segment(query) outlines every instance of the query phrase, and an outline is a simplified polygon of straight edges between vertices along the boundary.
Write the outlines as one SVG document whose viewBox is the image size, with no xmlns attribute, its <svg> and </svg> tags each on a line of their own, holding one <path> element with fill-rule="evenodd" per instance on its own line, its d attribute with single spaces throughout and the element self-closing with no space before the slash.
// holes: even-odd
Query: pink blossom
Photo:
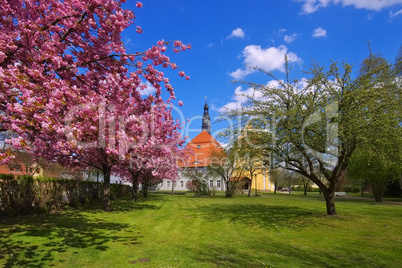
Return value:
<svg viewBox="0 0 402 268">
<path fill-rule="evenodd" d="M 2 84 L 0 98 L 7 101 L 7 106 L 2 109 L 1 120 L 2 126 L 15 131 L 21 138 L 7 141 L 16 148 L 27 148 L 35 155 L 58 161 L 63 167 L 102 168 L 106 179 L 112 172 L 133 179 L 131 172 L 139 171 L 138 167 L 143 167 L 139 181 L 149 178 L 152 173 L 156 176 L 155 181 L 164 178 L 174 180 L 177 176 L 177 158 L 184 155 L 184 151 L 180 149 L 184 142 L 178 131 L 182 126 L 172 118 L 171 109 L 168 103 L 175 98 L 173 87 L 160 69 L 169 67 L 173 69 L 179 68 L 165 54 L 168 42 L 161 40 L 154 46 L 145 51 L 134 54 L 128 54 L 121 39 L 121 32 L 135 22 L 134 12 L 123 8 L 125 0 L 107 0 L 70 1 L 53 0 L 49 1 L 25 1 L 27 5 L 5 4 L 0 6 L 3 21 L 14 22 L 4 24 L 0 33 L 0 77 Z M 177 53 L 189 48 L 180 41 L 175 41 L 172 50 Z M 143 96 L 146 86 L 144 80 L 148 81 L 155 91 Z M 169 94 L 167 101 L 162 96 L 161 83 L 164 83 Z M 84 13 L 88 14 L 81 23 L 75 18 Z M 0 163 L 10 158 L 0 153 Z M 135 165 L 130 165 L 129 155 L 135 157 Z M 130 64 L 136 66 L 137 70 L 129 73 Z M 149 60 L 153 62 L 143 69 L 143 62 Z M 136 32 L 142 33 L 142 27 L 136 26 Z M 143 3 L 137 2 L 136 7 L 141 8 Z M 187 78 L 184 72 L 179 72 L 180 76 Z M 15 98 L 20 94 L 18 102 Z"/>
<path fill-rule="evenodd" d="M 143 32 L 142 28 L 139 26 L 137 26 L 136 32 L 142 34 Z"/>
<path fill-rule="evenodd" d="M 174 43 L 174 47 L 178 47 L 182 46 L 182 42 L 180 41 L 175 41 Z"/>
<path fill-rule="evenodd" d="M 183 106 L 183 102 L 181 101 L 178 102 L 179 106 Z"/>
</svg>

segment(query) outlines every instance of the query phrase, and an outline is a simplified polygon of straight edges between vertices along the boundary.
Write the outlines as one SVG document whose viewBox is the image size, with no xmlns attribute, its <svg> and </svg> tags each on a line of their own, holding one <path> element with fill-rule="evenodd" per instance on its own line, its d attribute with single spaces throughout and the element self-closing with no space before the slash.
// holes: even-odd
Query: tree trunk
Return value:
<svg viewBox="0 0 402 268">
<path fill-rule="evenodd" d="M 255 196 L 258 196 L 257 181 L 257 177 L 255 177 Z"/>
<path fill-rule="evenodd" d="M 174 183 L 175 183 L 172 179 L 172 188 L 171 195 L 174 195 Z"/>
<path fill-rule="evenodd" d="M 99 171 L 100 170 L 96 169 L 96 200 L 98 200 L 100 196 L 100 192 L 99 189 L 100 191 L 99 187 L 100 189 L 99 184 Z"/>
<path fill-rule="evenodd" d="M 372 190 L 375 200 L 375 202 L 382 202 L 383 190 L 380 188 L 382 188 L 381 185 L 376 185 L 373 183 L 370 185 L 372 186 Z"/>
<path fill-rule="evenodd" d="M 144 198 L 148 198 L 148 182 L 146 178 L 142 184 L 142 193 Z"/>
<path fill-rule="evenodd" d="M 386 188 L 387 180 L 381 177 L 378 177 L 374 179 L 376 180 L 370 180 L 370 183 L 375 200 L 375 202 L 382 202 L 382 198 Z"/>
<path fill-rule="evenodd" d="M 104 176 L 103 189 L 103 208 L 105 211 L 109 211 L 111 210 L 110 193 L 110 179 L 111 167 L 109 166 L 104 166 L 102 171 Z"/>
<path fill-rule="evenodd" d="M 304 189 L 304 195 L 307 195 L 307 191 L 308 183 L 303 183 Z"/>
<path fill-rule="evenodd" d="M 230 181 L 226 181 L 226 187 L 225 196 L 228 197 L 232 197 L 232 191 L 230 183 Z"/>
<path fill-rule="evenodd" d="M 137 201 L 138 199 L 138 179 L 134 179 L 133 177 L 132 188 L 132 199 L 133 201 Z"/>
<path fill-rule="evenodd" d="M 375 199 L 375 202 L 382 202 L 382 197 L 379 195 L 374 195 Z"/>
<path fill-rule="evenodd" d="M 323 189 L 322 192 L 324 195 L 326 201 L 327 215 L 336 215 L 335 203 L 334 198 L 334 190 L 327 189 Z"/>
<path fill-rule="evenodd" d="M 278 184 L 274 183 L 274 194 L 276 194 L 277 190 L 277 185 Z"/>
<path fill-rule="evenodd" d="M 251 177 L 248 191 L 248 197 L 252 196 L 251 195 L 252 181 L 252 175 Z"/>
</svg>

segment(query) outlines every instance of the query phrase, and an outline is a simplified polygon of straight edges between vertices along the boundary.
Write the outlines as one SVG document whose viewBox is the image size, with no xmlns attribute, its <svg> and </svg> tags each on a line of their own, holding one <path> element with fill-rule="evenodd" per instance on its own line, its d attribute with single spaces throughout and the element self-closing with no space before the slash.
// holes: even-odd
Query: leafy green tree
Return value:
<svg viewBox="0 0 402 268">
<path fill-rule="evenodd" d="M 225 151 L 214 151 L 211 155 L 210 163 L 207 169 L 208 176 L 217 177 L 221 178 L 225 184 L 225 197 L 232 197 L 237 190 L 240 182 L 242 178 L 244 170 L 238 157 L 233 149 L 230 149 Z"/>
<path fill-rule="evenodd" d="M 397 57 L 396 56 L 395 68 L 394 68 L 397 75 L 400 76 L 402 75 L 402 44 L 401 47 L 399 49 Z"/>
<path fill-rule="evenodd" d="M 238 139 L 234 143 L 231 150 L 235 153 L 241 167 L 244 171 L 244 174 L 249 176 L 250 180 L 250 185 L 248 191 L 248 197 L 250 197 L 254 178 L 264 170 L 263 159 L 264 154 L 264 150 L 260 147 L 255 144 L 258 141 L 260 134 L 259 132 L 255 132 L 252 127 L 248 127 L 243 131 Z M 255 195 L 257 195 L 257 185 L 255 185 Z"/>
<path fill-rule="evenodd" d="M 401 156 L 401 130 L 400 107 L 398 107 L 400 92 L 400 86 L 396 83 L 390 83 L 392 69 L 382 57 L 374 57 L 365 60 L 360 71 L 364 75 L 370 72 L 370 69 L 380 69 L 377 75 L 383 77 L 383 83 L 374 87 L 382 94 L 381 98 L 376 98 L 375 103 L 381 112 L 380 114 L 368 114 L 366 119 L 370 124 L 361 136 L 362 140 L 356 145 L 358 147 L 352 156 L 348 170 L 348 177 L 354 181 L 369 182 L 372 188 L 376 202 L 381 202 L 387 184 L 391 179 L 396 178 L 402 165 Z"/>
<path fill-rule="evenodd" d="M 211 191 L 209 188 L 207 181 L 207 174 L 195 169 L 188 168 L 182 173 L 187 177 L 192 179 L 192 180 L 188 182 L 187 187 L 191 191 L 195 193 L 195 196 L 209 196 L 211 195 Z"/>
<path fill-rule="evenodd" d="M 269 171 L 269 177 L 271 182 L 274 183 L 274 193 L 275 195 L 277 191 L 280 186 L 285 184 L 286 178 L 289 174 L 287 173 L 290 173 L 286 170 L 280 167 L 276 167 L 278 168 L 271 168 Z"/>
<path fill-rule="evenodd" d="M 390 158 L 386 153 L 375 151 L 370 148 L 360 148 L 355 151 L 352 157 L 348 169 L 348 178 L 360 180 L 369 182 L 371 186 L 376 203 L 377 202 L 381 202 L 388 182 L 393 179 L 394 176 L 398 174 L 397 172 L 398 166 L 396 166 L 396 161 Z"/>
<path fill-rule="evenodd" d="M 302 175 L 298 174 L 296 174 L 295 178 L 299 184 L 303 186 L 304 194 L 305 195 L 307 195 L 308 188 L 310 184 L 311 181 L 306 177 Z"/>
<path fill-rule="evenodd" d="M 382 115 L 397 105 L 395 98 L 387 89 L 394 88 L 394 82 L 391 72 L 384 72 L 384 68 L 390 68 L 387 64 L 372 65 L 364 72 L 352 73 L 353 66 L 347 63 L 339 64 L 333 61 L 327 70 L 313 61 L 311 68 L 305 72 L 310 78 L 292 82 L 289 78 L 290 70 L 286 60 L 286 77 L 284 81 L 261 69 L 253 68 L 269 76 L 275 82 L 262 85 L 244 81 L 239 82 L 252 88 L 259 93 L 249 97 L 249 101 L 241 111 L 241 124 L 248 125 L 246 119 L 257 117 L 265 121 L 265 125 L 261 130 L 265 137 L 260 142 L 266 144 L 266 150 L 270 151 L 276 157 L 280 167 L 300 174 L 308 178 L 318 186 L 325 197 L 327 214 L 336 215 L 334 192 L 338 182 L 345 175 L 351 156 L 360 143 L 364 142 L 367 129 L 372 129 L 379 125 L 383 125 Z"/>
</svg>

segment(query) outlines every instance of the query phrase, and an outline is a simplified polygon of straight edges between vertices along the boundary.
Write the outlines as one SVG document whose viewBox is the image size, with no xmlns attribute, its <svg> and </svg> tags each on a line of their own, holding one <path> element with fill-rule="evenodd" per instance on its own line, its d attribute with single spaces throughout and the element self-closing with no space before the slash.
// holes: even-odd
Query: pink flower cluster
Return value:
<svg viewBox="0 0 402 268">
<path fill-rule="evenodd" d="M 183 156 L 183 140 L 178 131 L 180 124 L 173 120 L 168 103 L 175 98 L 174 91 L 169 79 L 158 68 L 179 68 L 164 54 L 171 42 L 160 41 L 146 51 L 128 54 L 121 40 L 121 32 L 134 23 L 134 12 L 122 8 L 123 0 L 54 0 L 42 1 L 28 0 L 18 1 L 2 1 L 0 8 L 0 78 L 1 88 L 0 101 L 3 105 L 0 120 L 2 127 L 18 134 L 18 138 L 9 139 L 10 145 L 16 148 L 23 148 L 38 156 L 57 161 L 64 166 L 88 168 L 98 168 L 104 172 L 106 182 L 112 172 L 131 177 L 136 176 L 136 180 L 159 180 L 163 178 L 175 179 L 177 172 L 177 158 Z M 146 98 L 141 96 L 141 87 L 144 78 L 157 90 Z M 192 48 L 179 41 L 174 41 L 172 50 L 177 52 Z M 162 100 L 161 82 L 171 96 L 168 100 Z M 8 155 L 0 152 L 0 158 L 3 162 L 9 159 Z M 178 75 L 188 80 L 190 78 L 181 70 Z M 136 7 L 141 8 L 143 3 L 137 2 Z M 142 33 L 141 27 L 137 26 L 137 32 Z M 136 70 L 129 72 L 132 65 Z"/>
</svg>

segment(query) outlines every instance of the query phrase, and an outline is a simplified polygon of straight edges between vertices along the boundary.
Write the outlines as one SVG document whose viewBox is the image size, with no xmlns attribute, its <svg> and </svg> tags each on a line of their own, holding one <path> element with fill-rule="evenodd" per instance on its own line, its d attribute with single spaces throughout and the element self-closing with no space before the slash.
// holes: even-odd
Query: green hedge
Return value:
<svg viewBox="0 0 402 268">
<path fill-rule="evenodd" d="M 65 206 L 76 207 L 91 201 L 99 200 L 103 191 L 103 184 L 95 182 L 44 177 L 33 178 L 32 176 L 19 176 L 15 178 L 13 175 L 5 174 L 0 174 L 0 214 L 13 215 L 46 212 L 63 209 Z M 131 196 L 131 187 L 126 185 L 116 184 L 111 184 L 111 199 L 127 198 Z"/>
</svg>

